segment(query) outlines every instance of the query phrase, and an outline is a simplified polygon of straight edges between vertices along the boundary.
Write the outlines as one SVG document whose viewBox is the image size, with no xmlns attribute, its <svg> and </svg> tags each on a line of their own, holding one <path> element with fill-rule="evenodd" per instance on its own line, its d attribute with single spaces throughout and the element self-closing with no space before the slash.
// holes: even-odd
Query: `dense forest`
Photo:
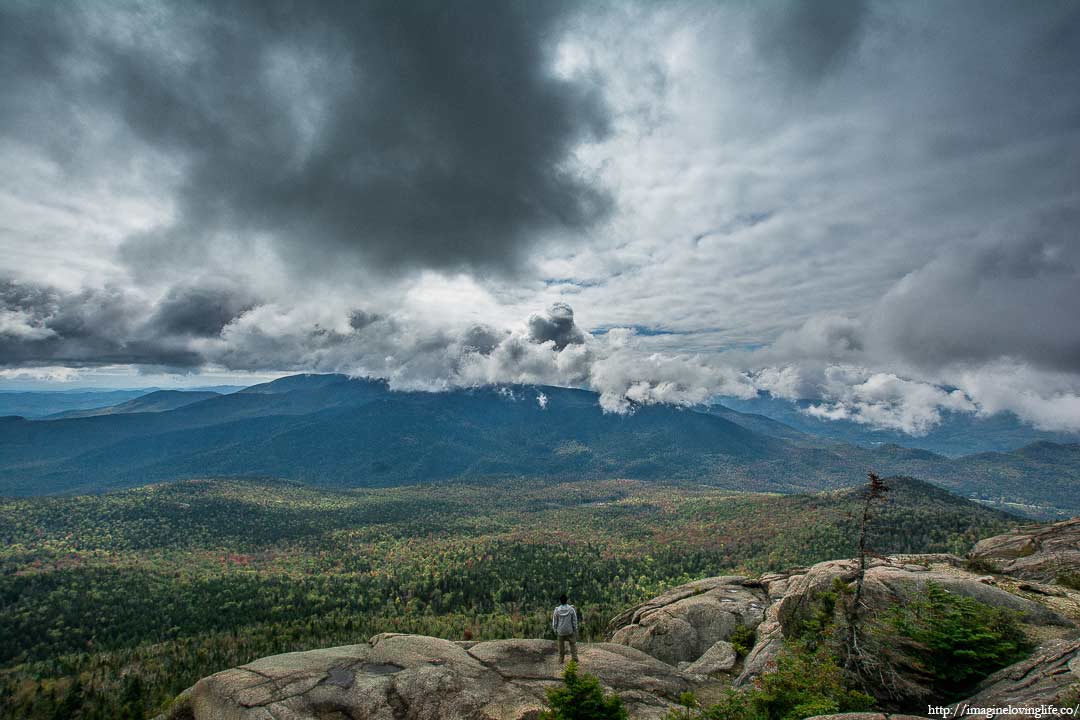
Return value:
<svg viewBox="0 0 1080 720">
<path fill-rule="evenodd" d="M 552 598 L 566 590 L 582 611 L 586 639 L 600 638 L 607 620 L 622 608 L 689 579 L 715 574 L 783 568 L 853 554 L 854 491 L 788 496 L 734 493 L 704 486 L 617 481 L 559 483 L 531 480 L 479 485 L 456 483 L 333 492 L 274 480 L 188 480 L 101 495 L 0 500 L 0 718 L 143 718 L 151 715 L 200 677 L 272 653 L 360 642 L 382 631 L 416 632 L 452 638 L 545 637 Z M 1016 519 L 914 480 L 894 478 L 871 544 L 879 552 L 965 551 L 976 539 L 1005 531 Z"/>
</svg>

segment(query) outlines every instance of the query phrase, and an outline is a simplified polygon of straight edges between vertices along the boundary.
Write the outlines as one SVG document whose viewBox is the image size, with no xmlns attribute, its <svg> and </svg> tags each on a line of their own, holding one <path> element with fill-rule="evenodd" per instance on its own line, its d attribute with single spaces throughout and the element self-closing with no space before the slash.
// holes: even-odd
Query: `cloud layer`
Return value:
<svg viewBox="0 0 1080 720">
<path fill-rule="evenodd" d="M 344 262 L 401 270 L 416 267 L 509 269 L 521 261 L 524 249 L 546 231 L 583 231 L 609 212 L 611 201 L 604 189 L 586 181 L 570 154 L 582 142 L 600 140 L 609 132 L 608 111 L 598 86 L 585 80 L 555 76 L 551 67 L 552 41 L 574 18 L 571 3 L 375 2 L 358 3 L 259 2 L 69 6 L 61 4 L 5 3 L 2 72 L 13 80 L 23 108 L 6 110 L 6 131 L 26 143 L 37 143 L 62 166 L 76 163 L 60 132 L 79 122 L 113 135 L 113 142 L 153 147 L 181 167 L 173 220 L 127 240 L 123 258 L 147 272 L 196 264 L 212 243 L 268 239 L 296 271 L 322 272 Z"/>
<path fill-rule="evenodd" d="M 690 403 L 766 390 L 779 397 L 812 399 L 811 413 L 919 434 L 930 430 L 946 412 L 989 414 L 1009 409 L 1038 427 L 1080 430 L 1080 174 L 1079 8 L 1067 0 L 1021 5 L 1009 2 L 643 3 L 388 2 L 297 4 L 287 2 L 59 4 L 15 0 L 0 5 L 0 73 L 9 101 L 0 105 L 0 359 L 4 370 L 67 377 L 64 369 L 117 364 L 185 372 L 331 370 L 387 376 L 398 387 L 440 388 L 494 382 L 537 382 L 593 387 L 611 412 L 650 402 Z"/>
</svg>

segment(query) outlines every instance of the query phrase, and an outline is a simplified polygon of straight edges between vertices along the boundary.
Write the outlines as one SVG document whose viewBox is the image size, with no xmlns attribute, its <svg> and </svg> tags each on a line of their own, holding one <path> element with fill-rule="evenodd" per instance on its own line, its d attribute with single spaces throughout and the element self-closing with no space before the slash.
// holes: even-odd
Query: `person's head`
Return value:
<svg viewBox="0 0 1080 720">
<path fill-rule="evenodd" d="M 566 594 L 562 594 L 559 599 L 561 604 L 565 605 L 568 601 L 568 598 Z"/>
</svg>

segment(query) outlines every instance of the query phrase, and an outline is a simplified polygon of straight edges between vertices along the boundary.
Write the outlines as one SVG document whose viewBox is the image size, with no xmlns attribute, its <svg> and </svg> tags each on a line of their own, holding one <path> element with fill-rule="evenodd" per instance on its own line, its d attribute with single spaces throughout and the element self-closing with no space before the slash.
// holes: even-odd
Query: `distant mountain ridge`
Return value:
<svg viewBox="0 0 1080 720">
<path fill-rule="evenodd" d="M 1033 443 L 1045 441 L 1064 444 L 1080 442 L 1080 433 L 1055 432 L 1036 429 L 1008 411 L 984 417 L 964 413 L 943 411 L 942 422 L 920 437 L 897 430 L 883 429 L 850 420 L 835 420 L 816 417 L 807 411 L 816 401 L 806 399 L 793 401 L 774 397 L 765 391 L 751 399 L 724 397 L 711 408 L 721 415 L 724 411 L 756 415 L 781 424 L 792 431 L 820 439 L 829 439 L 873 448 L 888 444 L 926 450 L 953 457 L 984 452 L 1007 452 Z"/>
<path fill-rule="evenodd" d="M 157 387 L 106 389 L 80 388 L 43 390 L 0 388 L 0 416 L 19 416 L 31 419 L 37 419 L 74 410 L 88 410 L 108 408 L 162 390 Z M 187 393 L 196 392 L 209 392 L 224 394 L 243 390 L 243 386 L 220 385 L 216 386 L 177 388 L 171 390 Z"/>
<path fill-rule="evenodd" d="M 88 417 L 130 413 L 153 412 L 163 412 L 204 400 L 221 396 L 218 392 L 204 391 L 158 390 L 118 404 L 101 408 L 81 410 L 70 410 L 46 416 L 45 420 Z"/>
<path fill-rule="evenodd" d="M 1080 513 L 1080 445 L 1041 444 L 1013 452 L 948 458 L 927 451 L 891 445 L 868 449 L 811 436 L 768 418 L 719 409 L 639 406 L 629 415 L 605 414 L 592 391 L 542 386 L 493 386 L 436 393 L 391 391 L 384 381 L 333 375 L 297 375 L 154 412 L 123 412 L 45 421 L 6 419 L 0 424 L 0 494 L 43 494 L 99 491 L 156 481 L 212 475 L 277 477 L 332 487 L 388 486 L 442 480 L 514 477 L 607 478 L 700 482 L 731 489 L 791 493 L 843 487 L 861 482 L 868 470 L 919 477 L 967 497 L 1029 514 L 1049 517 Z"/>
<path fill-rule="evenodd" d="M 70 410 L 91 409 L 112 406 L 141 396 L 153 391 L 153 388 L 144 390 L 70 391 L 52 391 L 48 392 L 26 391 L 0 391 L 0 416 L 19 416 L 29 418 L 37 418 Z"/>
</svg>

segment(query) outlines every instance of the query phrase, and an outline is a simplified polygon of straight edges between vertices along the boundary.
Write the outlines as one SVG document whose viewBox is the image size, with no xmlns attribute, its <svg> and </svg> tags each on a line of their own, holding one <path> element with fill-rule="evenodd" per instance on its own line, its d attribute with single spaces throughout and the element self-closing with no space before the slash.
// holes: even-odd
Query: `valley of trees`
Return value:
<svg viewBox="0 0 1080 720">
<path fill-rule="evenodd" d="M 857 493 L 851 490 L 812 495 L 738 494 L 696 484 L 662 484 L 623 480 L 558 483 L 525 479 L 497 484 L 453 483 L 333 492 L 275 480 L 189 480 L 101 495 L 0 499 L 0 718 L 148 718 L 202 676 L 269 654 L 360 642 L 381 631 L 415 632 L 451 638 L 546 637 L 552 600 L 565 590 L 582 612 L 584 639 L 600 639 L 609 618 L 625 607 L 689 579 L 717 574 L 781 569 L 855 553 Z M 878 510 L 870 545 L 881 552 L 966 551 L 975 540 L 1007 530 L 1017 520 L 920 482 L 893 478 L 887 504 Z"/>
</svg>

